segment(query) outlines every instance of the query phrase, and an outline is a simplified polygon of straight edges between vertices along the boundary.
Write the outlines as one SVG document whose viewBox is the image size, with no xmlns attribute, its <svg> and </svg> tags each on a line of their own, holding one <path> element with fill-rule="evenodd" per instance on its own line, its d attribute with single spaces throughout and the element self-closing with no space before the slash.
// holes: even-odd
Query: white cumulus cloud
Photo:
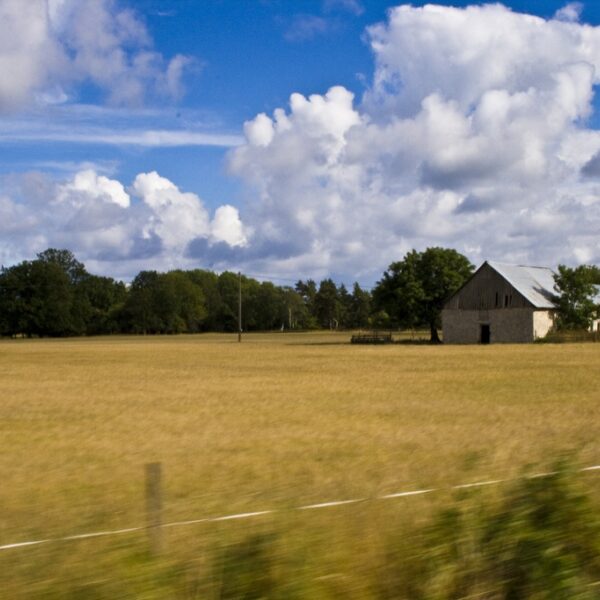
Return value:
<svg viewBox="0 0 600 600">
<path fill-rule="evenodd" d="M 584 7 L 581 2 L 571 2 L 566 5 L 555 13 L 555 18 L 559 20 L 570 22 L 575 22 L 579 21 L 582 12 Z"/>
<path fill-rule="evenodd" d="M 211 223 L 211 237 L 214 242 L 224 242 L 233 247 L 240 246 L 244 247 L 247 243 L 245 228 L 240 218 L 238 209 L 230 205 L 225 205 L 220 207 L 215 211 L 215 215 Z"/>
<path fill-rule="evenodd" d="M 80 203 L 84 202 L 90 198 L 96 198 L 101 197 L 122 207 L 127 208 L 130 204 L 130 198 L 121 183 L 115 180 L 112 180 L 105 176 L 99 175 L 92 169 L 87 169 L 77 173 L 71 181 L 59 187 L 59 191 L 58 198 L 71 201 L 78 195 L 82 197 Z"/>
<path fill-rule="evenodd" d="M 165 269 L 199 266 L 199 259 L 211 260 L 211 264 L 219 261 L 219 257 L 245 245 L 247 231 L 239 216 L 237 209 L 229 205 L 218 206 L 212 217 L 199 195 L 181 190 L 171 181 L 155 172 L 138 174 L 128 189 L 119 181 L 86 168 L 65 181 L 55 182 L 39 172 L 4 178 L 1 183 L 5 193 L 0 194 L 0 264 L 8 264 L 31 257 L 48 247 L 69 248 L 94 271 L 115 276 L 130 277 L 142 269 Z"/>
<path fill-rule="evenodd" d="M 131 189 L 151 210 L 151 215 L 144 228 L 143 235 L 147 239 L 154 235 L 158 237 L 167 251 L 174 252 L 176 256 L 182 256 L 188 243 L 196 237 L 206 238 L 210 232 L 210 222 L 208 213 L 198 196 L 192 193 L 181 192 L 175 184 L 155 172 L 138 174 Z"/>
<path fill-rule="evenodd" d="M 143 23 L 132 11 L 122 8 L 117 0 L 0 0 L 0 111 L 16 110 L 33 101 L 52 103 L 69 98 L 65 92 L 81 82 L 89 82 L 103 90 L 111 104 L 141 104 L 148 93 L 177 97 L 182 93 L 182 73 L 191 60 L 179 54 L 169 61 L 153 49 L 150 37 Z"/>
<path fill-rule="evenodd" d="M 390 10 L 387 21 L 367 29 L 376 67 L 372 85 L 360 102 L 344 87 L 333 87 L 325 95 L 291 95 L 289 109 L 276 109 L 272 116 L 261 114 L 245 124 L 246 144 L 230 151 L 229 169 L 255 191 L 245 219 L 255 230 L 248 242 L 248 259 L 275 272 L 294 268 L 318 275 L 327 273 L 377 277 L 382 269 L 409 249 L 446 244 L 466 253 L 475 261 L 490 258 L 555 265 L 559 261 L 576 262 L 585 256 L 600 262 L 600 200 L 595 158 L 600 151 L 600 133 L 585 126 L 593 110 L 594 87 L 600 83 L 600 28 L 574 22 L 578 7 L 570 4 L 557 18 L 546 20 L 494 4 L 461 8 L 427 5 L 421 8 L 404 5 Z"/>
<path fill-rule="evenodd" d="M 245 184 L 247 194 L 243 212 L 228 203 L 210 212 L 201 199 L 155 172 L 138 174 L 131 187 L 87 168 L 59 184 L 38 174 L 6 179 L 0 184 L 0 259 L 5 262 L 28 257 L 48 246 L 69 247 L 101 272 L 132 276 L 138 269 L 195 266 L 246 268 L 251 272 L 297 277 L 330 275 L 371 281 L 379 278 L 383 269 L 410 249 L 437 245 L 454 247 L 477 262 L 487 258 L 553 266 L 560 262 L 600 261 L 600 132 L 592 128 L 595 87 L 600 84 L 600 28 L 580 23 L 580 9 L 573 3 L 548 20 L 516 12 L 497 4 L 455 8 L 430 4 L 419 8 L 405 5 L 390 10 L 386 21 L 368 28 L 367 35 L 375 61 L 373 81 L 361 99 L 340 85 L 312 95 L 292 94 L 288 106 L 258 115 L 244 124 L 245 142 L 228 152 L 229 171 Z M 33 55 L 42 61 L 23 64 L 21 89 L 51 91 L 52 69 L 43 62 L 77 64 L 90 77 L 109 55 L 115 78 L 131 76 L 131 87 L 122 92 L 130 100 L 159 72 L 168 80 L 168 71 L 148 46 L 147 33 L 132 13 L 114 10 L 117 4 L 108 0 L 90 0 L 99 12 L 111 6 L 109 27 L 97 16 L 102 35 L 93 41 L 72 25 L 78 9 L 72 0 L 53 0 L 51 17 L 16 25 L 27 30 Z M 21 53 L 19 38 L 0 36 L 0 55 Z M 0 106 L 7 106 L 15 89 L 0 81 Z M 5 17 L 18 4 L 12 0 L 0 0 Z"/>
</svg>

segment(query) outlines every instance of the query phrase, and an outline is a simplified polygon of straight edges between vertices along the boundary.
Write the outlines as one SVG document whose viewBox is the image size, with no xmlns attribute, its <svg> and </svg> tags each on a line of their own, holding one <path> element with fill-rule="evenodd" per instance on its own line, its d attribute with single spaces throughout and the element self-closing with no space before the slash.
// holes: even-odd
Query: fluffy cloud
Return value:
<svg viewBox="0 0 600 600">
<path fill-rule="evenodd" d="M 245 125 L 246 144 L 230 152 L 230 170 L 254 189 L 254 200 L 245 219 L 255 225 L 248 258 L 273 271 L 295 269 L 314 274 L 334 273 L 375 278 L 388 263 L 413 246 L 446 245 L 458 248 L 476 261 L 491 258 L 555 265 L 557 261 L 577 262 L 584 256 L 600 262 L 600 202 L 597 176 L 600 133 L 585 127 L 592 110 L 594 86 L 600 84 L 600 28 L 575 23 L 579 8 L 571 4 L 550 20 L 516 13 L 500 5 L 473 6 L 462 9 L 430 5 L 419 8 L 404 5 L 391 10 L 387 22 L 369 28 L 368 34 L 376 65 L 373 84 L 359 103 L 349 91 L 337 86 L 322 96 L 292 94 L 289 111 L 277 108 L 272 118 L 262 113 Z"/>
<path fill-rule="evenodd" d="M 70 201 L 76 204 L 82 205 L 88 202 L 90 198 L 101 198 L 125 208 L 129 207 L 130 203 L 130 198 L 121 183 L 102 175 L 98 175 L 94 170 L 88 169 L 79 172 L 74 176 L 73 180 L 59 187 L 59 192 L 57 198 L 64 201 Z M 79 196 L 80 200 L 76 201 Z"/>
<path fill-rule="evenodd" d="M 67 247 L 96 272 L 127 277 L 142 269 L 166 269 L 198 265 L 198 258 L 209 257 L 214 264 L 219 262 L 218 256 L 231 249 L 242 249 L 246 244 L 247 230 L 241 221 L 237 209 L 228 205 L 218 207 L 212 219 L 202 200 L 195 194 L 181 191 L 174 183 L 154 172 L 139 174 L 128 190 L 119 182 L 88 169 L 77 173 L 70 180 L 57 183 L 38 173 L 4 179 L 5 194 L 0 196 L 0 263 L 8 264 L 32 256 L 48 247 Z M 200 243 L 203 250 L 197 253 Z M 191 248 L 195 248 L 193 260 Z"/>
<path fill-rule="evenodd" d="M 556 19 L 565 21 L 570 22 L 575 22 L 579 21 L 580 16 L 583 10 L 583 4 L 580 2 L 573 2 L 566 5 L 562 8 L 557 11 L 555 15 Z"/>
<path fill-rule="evenodd" d="M 455 247 L 477 262 L 486 258 L 550 265 L 600 260 L 600 132 L 590 127 L 595 87 L 600 83 L 600 28 L 578 23 L 579 8 L 571 3 L 549 20 L 517 13 L 498 4 L 463 8 L 401 6 L 389 11 L 387 22 L 368 28 L 367 35 L 375 61 L 374 81 L 361 99 L 339 85 L 311 97 L 292 93 L 288 108 L 260 114 L 244 125 L 245 143 L 229 152 L 229 170 L 247 185 L 248 197 L 242 217 L 234 206 L 223 205 L 211 215 L 199 198 L 154 172 L 139 174 L 130 186 L 88 169 L 59 184 L 37 174 L 4 181 L 0 188 L 0 258 L 5 264 L 30 256 L 48 246 L 69 247 L 97 271 L 129 276 L 142 268 L 167 268 L 191 265 L 239 268 L 272 275 L 357 277 L 365 281 L 377 279 L 385 267 L 410 249 L 438 245 Z M 82 64 L 80 73 L 97 78 L 94 63 L 112 55 L 113 78 L 129 77 L 133 86 L 114 102 L 133 98 L 156 77 L 159 60 L 147 55 L 147 33 L 131 13 L 110 11 L 111 18 L 102 25 L 102 8 L 117 6 L 105 0 L 94 0 L 100 30 L 114 33 L 91 40 L 72 24 L 78 9 L 72 0 L 53 0 L 48 18 L 16 25 L 29 31 L 31 53 L 39 59 L 19 67 L 23 90 L 44 89 L 52 96 L 50 64 Z M 0 36 L 0 57 L 21 42 Z M 14 91 L 4 78 L 0 86 L 0 107 Z M 3 17 L 17 1 L 0 0 Z M 171 66 L 174 80 L 184 63 Z M 169 69 L 162 65 L 163 82 L 169 80 Z M 48 33 L 49 24 L 65 35 Z"/>
<path fill-rule="evenodd" d="M 246 229 L 240 219 L 238 209 L 230 205 L 225 205 L 217 208 L 211 226 L 211 240 L 216 243 L 225 243 L 231 247 L 243 247 L 247 245 Z"/>
<path fill-rule="evenodd" d="M 148 33 L 142 22 L 130 10 L 120 9 L 116 0 L 26 0 L 0 0 L 0 111 L 14 110 L 30 102 L 34 96 L 41 102 L 61 102 L 67 98 L 65 93 L 74 83 L 89 82 L 103 90 L 111 103 L 119 104 L 140 104 L 148 92 L 177 97 L 182 93 L 181 76 L 190 59 L 177 55 L 169 62 L 153 49 Z"/>
</svg>

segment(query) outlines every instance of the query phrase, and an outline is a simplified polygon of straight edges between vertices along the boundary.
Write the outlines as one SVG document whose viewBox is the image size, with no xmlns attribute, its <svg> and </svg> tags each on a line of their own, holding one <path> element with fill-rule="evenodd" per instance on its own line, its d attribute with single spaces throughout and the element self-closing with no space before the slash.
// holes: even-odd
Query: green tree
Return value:
<svg viewBox="0 0 600 600">
<path fill-rule="evenodd" d="M 68 277 L 56 263 L 47 263 L 37 260 L 30 263 L 30 284 L 34 332 L 41 336 L 61 337 L 80 332 L 73 327 L 72 312 L 73 290 Z"/>
<path fill-rule="evenodd" d="M 88 274 L 83 263 L 77 260 L 71 250 L 50 248 L 37 254 L 37 259 L 43 262 L 56 264 L 63 270 L 68 277 L 71 283 L 76 284 L 85 278 Z"/>
<path fill-rule="evenodd" d="M 24 303 L 23 298 L 24 278 L 22 274 L 22 265 L 19 266 L 3 267 L 0 272 L 0 336 L 13 336 L 19 333 L 25 333 L 25 328 L 22 308 Z"/>
<path fill-rule="evenodd" d="M 595 299 L 597 292 L 597 287 L 600 283 L 600 270 L 597 266 L 583 265 L 573 268 L 562 265 L 558 265 L 558 272 L 554 275 L 556 295 L 553 300 L 557 308 L 557 321 L 556 325 L 558 329 L 589 329 L 593 320 L 598 314 L 598 306 Z"/>
<path fill-rule="evenodd" d="M 175 271 L 161 274 L 154 271 L 141 271 L 133 281 L 124 311 L 131 331 L 138 333 L 165 333 L 169 334 L 199 331 L 203 320 L 207 315 L 201 288 L 193 283 L 187 275 L 180 271 Z"/>
<path fill-rule="evenodd" d="M 424 325 L 429 327 L 431 343 L 439 343 L 438 329 L 441 325 L 441 311 L 445 300 L 461 286 L 471 274 L 474 267 L 465 256 L 452 249 L 433 247 L 421 252 L 413 250 L 407 254 L 402 261 L 392 263 L 374 289 L 373 296 L 376 311 L 383 311 L 389 315 L 392 323 L 398 326 L 411 327 Z"/>
<path fill-rule="evenodd" d="M 201 327 L 203 331 L 223 331 L 224 327 L 219 318 L 224 309 L 219 287 L 219 277 L 216 273 L 205 270 L 198 269 L 184 272 L 187 277 L 196 285 L 200 287 L 204 296 L 206 311 L 206 317 L 202 322 Z"/>
<path fill-rule="evenodd" d="M 305 281 L 299 280 L 295 286 L 295 291 L 299 294 L 303 301 L 310 321 L 307 324 L 307 328 L 314 328 L 318 327 L 318 321 L 316 312 L 315 301 L 317 293 L 317 287 L 315 281 L 311 279 Z"/>
<path fill-rule="evenodd" d="M 12 335 L 23 334 L 29 336 L 37 335 L 42 337 L 49 336 L 53 337 L 71 335 L 75 333 L 71 315 L 73 296 L 73 291 L 68 277 L 60 266 L 54 263 L 36 260 L 23 262 L 7 269 L 3 269 L 0 276 L 0 314 L 2 314 L 1 327 L 3 335 Z"/>
<path fill-rule="evenodd" d="M 124 319 L 126 323 L 126 329 L 135 333 L 139 333 L 143 334 L 160 332 L 162 326 L 158 315 L 156 314 L 154 304 L 154 288 L 156 287 L 159 274 L 155 271 L 141 271 L 132 281 L 124 309 Z"/>
<path fill-rule="evenodd" d="M 337 329 L 339 323 L 341 308 L 337 287 L 333 280 L 328 278 L 321 281 L 319 288 L 314 301 L 315 312 L 319 325 L 324 328 Z"/>
<path fill-rule="evenodd" d="M 260 304 L 261 283 L 254 279 L 242 275 L 242 303 L 243 307 L 242 312 L 242 328 L 246 331 L 253 331 L 261 329 L 266 326 L 263 320 L 265 317 Z M 238 305 L 238 297 L 236 293 L 235 308 L 236 315 L 237 315 Z"/>
<path fill-rule="evenodd" d="M 424 297 L 424 291 L 419 280 L 419 265 L 421 253 L 413 251 L 406 255 L 402 261 L 392 263 L 374 289 L 373 296 L 375 313 L 381 315 L 380 322 L 386 314 L 390 326 L 412 328 L 423 323 L 420 305 Z"/>
<path fill-rule="evenodd" d="M 161 278 L 167 294 L 173 299 L 174 310 L 174 314 L 170 316 L 170 321 L 167 333 L 195 333 L 200 331 L 203 320 L 206 318 L 207 314 L 203 293 L 200 287 L 194 284 L 185 273 L 178 271 L 174 271 L 165 274 Z"/>
<path fill-rule="evenodd" d="M 238 327 L 238 309 L 239 287 L 239 277 L 237 273 L 225 271 L 218 276 L 218 288 L 222 303 L 220 309 L 217 319 L 221 331 L 237 331 Z M 244 307 L 246 303 L 242 302 Z M 243 308 L 243 315 L 245 309 Z"/>
<path fill-rule="evenodd" d="M 111 278 L 92 275 L 87 275 L 77 286 L 77 292 L 85 297 L 88 308 L 88 312 L 85 324 L 85 332 L 89 335 L 109 334 L 119 332 L 120 328 L 119 317 L 127 297 L 126 287 L 122 282 L 118 282 Z"/>
<path fill-rule="evenodd" d="M 367 291 L 363 290 L 358 283 L 354 283 L 352 294 L 351 296 L 348 320 L 348 326 L 352 328 L 362 328 L 368 326 L 371 309 L 371 294 Z"/>
<path fill-rule="evenodd" d="M 90 276 L 86 270 L 84 264 L 78 260 L 70 250 L 64 249 L 59 249 L 49 248 L 44 251 L 37 254 L 37 261 L 47 264 L 53 264 L 60 268 L 68 278 L 72 290 L 70 329 L 70 335 L 84 335 L 87 331 L 87 325 L 92 316 L 94 310 L 83 288 L 83 284 Z"/>
<path fill-rule="evenodd" d="M 352 317 L 351 313 L 352 307 L 352 295 L 348 291 L 344 283 L 341 283 L 338 289 L 338 300 L 339 322 L 342 327 L 347 328 L 351 327 L 351 321 Z"/>
<path fill-rule="evenodd" d="M 268 330 L 279 329 L 285 323 L 285 319 L 282 319 L 282 304 L 284 301 L 280 288 L 267 281 L 260 283 L 257 295 L 256 318 L 257 324 L 257 328 L 261 330 Z"/>
<path fill-rule="evenodd" d="M 24 262 L 8 268 L 3 267 L 0 273 L 0 336 L 14 336 L 18 334 L 31 334 L 29 320 L 31 307 L 29 302 L 28 283 L 29 263 Z"/>
<path fill-rule="evenodd" d="M 298 329 L 309 329 L 314 327 L 314 320 L 311 316 L 303 299 L 298 292 L 290 287 L 283 287 L 281 291 L 280 319 L 287 329 L 293 330 Z"/>
</svg>

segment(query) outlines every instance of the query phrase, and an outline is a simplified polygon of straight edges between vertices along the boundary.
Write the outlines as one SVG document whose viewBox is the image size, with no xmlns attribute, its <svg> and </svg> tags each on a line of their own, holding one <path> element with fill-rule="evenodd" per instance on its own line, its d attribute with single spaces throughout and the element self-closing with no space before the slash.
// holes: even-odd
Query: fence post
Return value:
<svg viewBox="0 0 600 600">
<path fill-rule="evenodd" d="M 162 550 L 163 545 L 162 534 L 162 498 L 161 475 L 161 463 L 149 463 L 145 465 L 145 488 L 146 510 L 146 526 L 151 554 L 158 555 Z"/>
</svg>

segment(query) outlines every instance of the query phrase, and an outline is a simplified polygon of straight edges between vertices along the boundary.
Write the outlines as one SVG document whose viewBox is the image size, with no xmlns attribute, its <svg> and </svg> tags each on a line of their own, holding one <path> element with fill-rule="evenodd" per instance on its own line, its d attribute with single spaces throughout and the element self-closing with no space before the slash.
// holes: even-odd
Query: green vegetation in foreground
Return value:
<svg viewBox="0 0 600 600">
<path fill-rule="evenodd" d="M 496 498 L 480 492 L 458 494 L 449 507 L 438 511 L 424 527 L 411 531 L 412 537 L 406 541 L 406 531 L 392 531 L 384 534 L 385 548 L 367 574 L 362 593 L 365 597 L 381 599 L 433 599 L 486 598 L 491 600 L 545 598 L 552 599 L 597 599 L 600 576 L 600 506 L 592 503 L 580 481 L 573 477 L 573 464 L 561 461 L 551 467 L 550 476 L 530 478 L 526 475 L 509 486 Z M 277 541 L 273 536 L 256 534 L 217 553 L 208 577 L 195 583 L 199 587 L 204 586 L 205 597 L 224 599 L 253 598 L 293 598 L 348 597 L 353 592 L 345 587 L 344 574 L 340 573 L 327 583 L 327 577 L 302 579 L 285 564 L 290 558 L 278 556 L 276 549 Z"/>
<path fill-rule="evenodd" d="M 330 598 L 458 598 L 485 591 L 505 576 L 493 570 L 499 548 L 507 548 L 506 564 L 549 559 L 533 583 L 510 596 L 496 586 L 490 598 L 598 598 L 593 552 L 600 494 L 597 472 L 576 475 L 571 481 L 549 480 L 549 492 L 535 479 L 454 494 L 446 492 L 311 511 L 293 511 L 291 507 L 331 500 L 372 497 L 412 489 L 448 489 L 458 483 L 519 477 L 525 464 L 547 465 L 557 453 L 573 453 L 580 467 L 598 463 L 600 452 L 597 394 L 600 383 L 597 346 L 589 344 L 470 347 L 392 345 L 379 347 L 350 346 L 347 334 L 248 334 L 239 345 L 235 336 L 217 335 L 147 338 L 116 337 L 66 340 L 17 340 L 0 342 L 1 434 L 0 544 L 143 525 L 143 467 L 146 462 L 161 461 L 165 476 L 164 518 L 166 522 L 277 508 L 277 513 L 244 521 L 223 521 L 165 530 L 165 554 L 152 559 L 143 533 L 21 548 L 0 553 L 0 588 L 7 598 L 241 598 L 234 575 L 253 582 L 256 563 L 269 597 Z M 558 572 L 554 595 L 529 592 L 553 569 Z M 538 529 L 525 519 L 544 498 L 547 512 Z M 565 547 L 566 523 L 577 548 Z M 465 571 L 472 574 L 469 585 L 460 578 Z M 436 532 L 452 531 L 455 541 Z"/>
</svg>

